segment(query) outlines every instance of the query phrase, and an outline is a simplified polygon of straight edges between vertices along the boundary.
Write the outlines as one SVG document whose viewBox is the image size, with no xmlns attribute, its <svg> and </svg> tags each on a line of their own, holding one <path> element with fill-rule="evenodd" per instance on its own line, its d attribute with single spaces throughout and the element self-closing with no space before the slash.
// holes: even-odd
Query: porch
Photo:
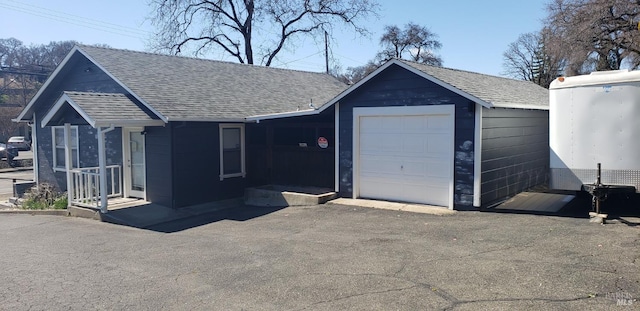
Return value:
<svg viewBox="0 0 640 311">
<path fill-rule="evenodd" d="M 41 128 L 52 127 L 53 169 L 59 172 L 66 172 L 66 189 L 68 197 L 68 207 L 72 206 L 97 210 L 104 213 L 114 209 L 146 202 L 145 127 L 163 126 L 165 122 L 148 113 L 136 99 L 129 95 L 121 94 L 64 92 L 41 122 Z"/>
<path fill-rule="evenodd" d="M 101 184 L 100 167 L 88 167 L 72 169 L 70 173 L 71 179 L 71 186 L 68 190 L 69 205 L 74 206 L 99 210 L 102 206 Z M 119 165 L 107 165 L 105 169 L 107 186 L 106 186 L 107 210 L 112 210 L 149 203 L 143 199 L 134 197 L 125 197 L 123 191 L 123 182 L 122 167 Z"/>
</svg>

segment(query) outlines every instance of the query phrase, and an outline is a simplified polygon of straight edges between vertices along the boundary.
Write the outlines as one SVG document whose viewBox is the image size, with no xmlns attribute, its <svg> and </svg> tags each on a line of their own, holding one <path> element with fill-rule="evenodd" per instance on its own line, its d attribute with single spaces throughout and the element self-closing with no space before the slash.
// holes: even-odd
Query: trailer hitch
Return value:
<svg viewBox="0 0 640 311">
<path fill-rule="evenodd" d="M 606 185 L 602 183 L 601 167 L 601 163 L 597 163 L 597 176 L 594 184 L 587 184 L 583 185 L 583 189 L 587 191 L 592 197 L 592 212 L 589 213 L 593 221 L 594 218 L 603 223 L 607 216 L 607 214 L 601 214 L 601 205 L 611 194 L 620 193 L 635 193 L 636 191 L 635 186 L 619 185 Z"/>
</svg>

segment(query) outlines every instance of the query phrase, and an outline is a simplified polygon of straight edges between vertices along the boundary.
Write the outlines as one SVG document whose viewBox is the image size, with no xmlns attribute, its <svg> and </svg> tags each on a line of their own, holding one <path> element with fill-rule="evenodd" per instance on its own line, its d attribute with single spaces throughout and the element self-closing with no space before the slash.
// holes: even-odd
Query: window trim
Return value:
<svg viewBox="0 0 640 311">
<path fill-rule="evenodd" d="M 57 157 L 57 149 L 59 149 L 56 143 L 56 129 L 60 129 L 64 132 L 65 126 L 51 126 L 52 140 L 53 164 L 53 170 L 59 172 L 66 172 L 66 165 L 62 167 L 57 166 L 58 162 Z M 71 131 L 70 136 L 75 128 L 76 135 L 75 139 L 76 147 L 74 153 L 74 148 L 72 148 L 72 152 L 74 157 L 76 158 L 76 162 L 79 168 L 80 163 L 79 152 L 79 133 L 78 126 L 75 125 L 71 126 Z M 73 169 L 73 158 L 71 165 Z M 73 135 L 70 139 L 74 139 Z M 64 150 L 64 144 L 63 147 Z"/>
<path fill-rule="evenodd" d="M 245 124 L 238 124 L 228 123 L 226 124 L 219 124 L 219 146 L 220 158 L 219 156 L 220 164 L 220 182 L 227 178 L 238 177 L 246 178 L 245 153 Z M 223 130 L 226 129 L 240 129 L 240 149 L 241 172 L 237 173 L 228 174 L 224 174 L 224 145 Z"/>
</svg>

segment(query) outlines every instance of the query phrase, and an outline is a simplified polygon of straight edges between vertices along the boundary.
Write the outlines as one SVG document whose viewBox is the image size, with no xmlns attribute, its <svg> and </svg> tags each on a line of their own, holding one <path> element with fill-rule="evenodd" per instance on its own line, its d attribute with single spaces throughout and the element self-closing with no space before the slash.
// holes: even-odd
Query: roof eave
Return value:
<svg viewBox="0 0 640 311">
<path fill-rule="evenodd" d="M 59 110 L 63 107 L 65 103 L 69 104 L 88 124 L 94 128 L 115 126 L 119 127 L 134 126 L 164 126 L 165 124 L 164 120 L 154 119 L 148 119 L 144 120 L 138 119 L 124 119 L 98 120 L 92 117 L 83 109 L 67 94 L 63 93 L 54 105 L 44 117 L 41 122 L 41 127 L 47 127 Z"/>
<path fill-rule="evenodd" d="M 484 100 L 474 95 L 464 91 L 448 83 L 438 79 L 416 68 L 396 59 L 390 61 L 400 66 L 440 86 L 472 101 L 481 105 L 486 108 L 493 108 L 494 104 L 490 102 Z"/>
<path fill-rule="evenodd" d="M 43 118 L 41 122 L 41 127 L 43 128 L 49 125 L 49 122 L 54 118 L 58 111 L 62 108 L 65 103 L 67 103 L 90 125 L 95 128 L 95 121 L 65 93 L 63 93 L 53 106 L 47 113 Z"/>
<path fill-rule="evenodd" d="M 310 109 L 298 111 L 280 113 L 276 113 L 259 115 L 250 116 L 245 119 L 248 121 L 254 121 L 258 122 L 264 120 L 284 118 L 291 117 L 295 117 L 313 115 L 319 114 L 321 112 L 320 108 L 318 109 Z M 322 107 L 327 106 L 326 104 Z"/>
<path fill-rule="evenodd" d="M 547 105 L 524 104 L 521 103 L 493 103 L 493 107 L 496 108 L 503 108 L 520 109 L 541 110 L 549 110 L 549 106 Z"/>
<path fill-rule="evenodd" d="M 387 62 L 365 77 L 339 94 L 320 108 L 318 112 L 319 113 L 343 99 L 362 85 L 366 83 L 370 80 L 389 67 L 393 65 L 397 65 L 430 81 L 439 85 L 480 105 L 487 108 L 492 108 L 493 104 L 461 90 L 451 85 L 425 73 L 403 62 L 396 59 L 394 59 Z"/>
<path fill-rule="evenodd" d="M 220 118 L 216 117 L 210 118 L 202 117 L 204 118 L 171 118 L 167 120 L 167 124 L 169 122 L 217 122 L 224 123 L 222 122 L 237 123 L 243 123 L 247 121 L 246 118 Z"/>
<path fill-rule="evenodd" d="M 95 121 L 94 126 L 95 124 L 94 128 L 115 126 L 116 127 L 143 127 L 150 126 L 152 127 L 163 126 L 167 123 L 161 120 L 151 119 L 153 120 L 99 120 Z"/>
</svg>

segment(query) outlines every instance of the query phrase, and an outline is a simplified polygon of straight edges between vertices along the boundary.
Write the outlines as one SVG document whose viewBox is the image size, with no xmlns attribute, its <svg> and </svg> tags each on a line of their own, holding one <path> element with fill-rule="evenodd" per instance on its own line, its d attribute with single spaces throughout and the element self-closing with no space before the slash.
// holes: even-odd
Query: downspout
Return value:
<svg viewBox="0 0 640 311">
<path fill-rule="evenodd" d="M 32 137 L 31 138 L 31 150 L 33 154 L 32 164 L 33 168 L 34 180 L 37 185 L 39 182 L 39 160 L 38 153 L 39 147 L 38 149 L 37 130 L 38 126 L 37 125 L 36 115 L 37 114 L 33 113 L 32 121 L 29 125 L 31 128 Z"/>
<path fill-rule="evenodd" d="M 106 165 L 105 142 L 105 134 L 115 129 L 114 125 L 111 125 L 109 128 L 103 129 L 99 127 L 98 130 L 98 149 L 99 155 L 100 187 L 100 200 L 101 204 L 100 208 L 100 212 L 104 214 L 107 213 L 108 202 L 107 201 L 108 197 L 107 190 L 107 182 Z"/>
<path fill-rule="evenodd" d="M 73 169 L 72 162 L 72 154 L 71 145 L 72 147 L 71 138 L 71 123 L 64 123 L 64 135 L 65 157 L 65 164 L 67 187 L 67 208 L 71 207 L 72 202 L 74 196 L 72 192 L 73 187 L 72 174 L 71 170 Z"/>
</svg>

